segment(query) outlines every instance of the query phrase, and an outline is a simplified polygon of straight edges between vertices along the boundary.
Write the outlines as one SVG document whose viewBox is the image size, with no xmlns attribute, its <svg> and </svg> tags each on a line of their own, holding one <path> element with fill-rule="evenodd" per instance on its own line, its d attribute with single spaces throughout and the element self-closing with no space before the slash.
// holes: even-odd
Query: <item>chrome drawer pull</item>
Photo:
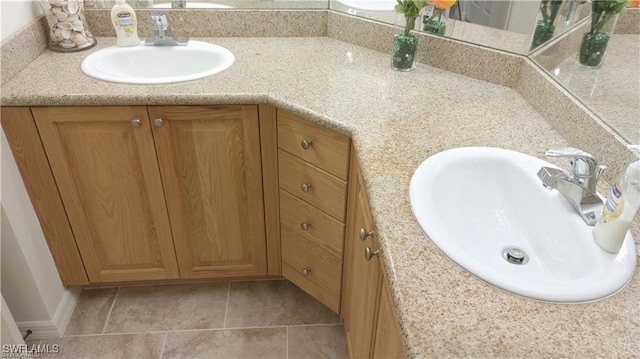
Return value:
<svg viewBox="0 0 640 359">
<path fill-rule="evenodd" d="M 310 226 L 310 223 L 308 222 L 302 222 L 300 226 L 303 231 L 308 231 Z"/>
<path fill-rule="evenodd" d="M 312 141 L 310 140 L 303 140 L 301 143 L 302 148 L 306 150 L 308 150 L 312 145 Z"/>
<path fill-rule="evenodd" d="M 301 272 L 303 276 L 307 277 L 311 271 L 312 270 L 308 267 L 305 267 L 301 269 Z"/>
<path fill-rule="evenodd" d="M 311 184 L 309 183 L 305 183 L 301 185 L 301 189 L 304 193 L 308 193 L 309 192 L 311 188 Z"/>
<path fill-rule="evenodd" d="M 366 261 L 370 261 L 373 257 L 379 255 L 380 251 L 381 250 L 377 250 L 373 252 L 371 250 L 368 246 L 367 248 L 366 246 L 364 255 L 366 260 Z"/>
<path fill-rule="evenodd" d="M 365 228 L 361 228 L 359 234 L 360 239 L 363 241 L 365 241 L 367 237 L 373 237 L 374 233 L 374 231 L 371 231 L 367 232 Z"/>
</svg>

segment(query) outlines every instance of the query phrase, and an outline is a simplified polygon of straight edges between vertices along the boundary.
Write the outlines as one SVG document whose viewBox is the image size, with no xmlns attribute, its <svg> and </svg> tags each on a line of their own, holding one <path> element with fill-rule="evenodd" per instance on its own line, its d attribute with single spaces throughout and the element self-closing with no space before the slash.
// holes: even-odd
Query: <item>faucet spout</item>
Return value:
<svg viewBox="0 0 640 359">
<path fill-rule="evenodd" d="M 579 149 L 568 147 L 549 148 L 544 154 L 550 157 L 568 157 L 571 167 L 570 171 L 565 171 L 560 169 L 549 167 L 542 167 L 537 174 L 545 187 L 550 190 L 554 189 L 558 190 L 587 224 L 591 226 L 595 225 L 602 213 L 602 209 L 604 204 L 604 197 L 599 194 L 596 189 L 597 183 L 603 173 L 606 169 L 606 166 L 599 165 L 595 157 L 591 154 Z"/>
<path fill-rule="evenodd" d="M 162 12 L 158 12 L 151 16 L 156 26 L 153 36 L 149 37 L 145 40 L 145 46 L 182 46 L 187 45 L 189 41 L 187 37 L 177 37 L 172 34 L 169 27 L 169 23 L 166 14 Z"/>
<path fill-rule="evenodd" d="M 604 202 L 604 198 L 599 193 L 592 191 L 583 185 L 579 179 L 572 173 L 555 168 L 549 167 L 542 167 L 537 174 L 546 188 L 550 190 L 554 189 L 558 190 L 572 207 L 588 225 L 593 226 L 598 220 L 601 215 Z"/>
</svg>

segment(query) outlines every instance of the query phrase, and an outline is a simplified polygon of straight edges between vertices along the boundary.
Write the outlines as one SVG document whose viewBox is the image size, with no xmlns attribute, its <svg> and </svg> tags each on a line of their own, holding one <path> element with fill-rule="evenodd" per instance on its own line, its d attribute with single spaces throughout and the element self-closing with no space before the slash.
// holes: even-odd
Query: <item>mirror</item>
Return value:
<svg viewBox="0 0 640 359">
<path fill-rule="evenodd" d="M 590 19 L 591 5 L 587 0 L 459 0 L 458 4 L 446 11 L 444 16 L 448 24 L 444 35 L 467 42 L 528 56 L 589 108 L 623 138 L 632 143 L 640 143 L 640 67 L 637 62 L 640 57 L 640 8 L 627 9 L 621 14 L 616 33 L 607 52 L 606 59 L 601 68 L 596 70 L 577 67 L 575 61 L 577 49 Z M 171 8 L 172 2 L 186 4 L 186 8 L 297 9 L 331 9 L 349 14 L 400 26 L 404 26 L 402 17 L 398 17 L 394 9 L 397 0 L 126 0 L 131 6 L 149 8 Z M 111 8 L 116 0 L 85 0 L 85 8 Z M 640 0 L 631 0 L 632 6 L 639 7 Z M 423 27 L 422 21 L 416 22 Z"/>
<path fill-rule="evenodd" d="M 604 58 L 599 68 L 588 68 L 581 65 L 577 60 L 584 34 L 590 30 L 591 20 L 587 19 L 563 36 L 534 52 L 530 58 L 586 106 L 590 109 L 613 130 L 630 143 L 640 144 L 640 67 L 638 63 L 640 56 L 640 8 L 628 8 L 620 14 L 613 34 L 608 41 Z"/>
<path fill-rule="evenodd" d="M 146 8 L 169 9 L 173 8 L 202 9 L 228 9 L 232 8 L 239 9 L 328 9 L 328 0 L 125 0 L 128 4 L 135 8 Z M 84 0 L 85 8 L 110 8 L 115 4 L 115 0 Z"/>
<path fill-rule="evenodd" d="M 430 31 L 428 23 L 434 11 L 432 6 L 427 6 L 422 13 L 422 18 L 417 29 L 484 46 L 520 54 L 527 54 L 534 48 L 559 35 L 587 16 L 589 12 L 584 10 L 584 0 L 460 0 L 444 12 L 444 20 L 440 14 L 438 18 L 444 21 L 446 27 L 437 31 Z M 330 9 L 404 27 L 403 17 L 395 12 L 396 0 L 330 0 Z M 535 28 L 540 28 L 538 35 L 534 37 Z M 536 44 L 531 46 L 535 38 Z"/>
</svg>

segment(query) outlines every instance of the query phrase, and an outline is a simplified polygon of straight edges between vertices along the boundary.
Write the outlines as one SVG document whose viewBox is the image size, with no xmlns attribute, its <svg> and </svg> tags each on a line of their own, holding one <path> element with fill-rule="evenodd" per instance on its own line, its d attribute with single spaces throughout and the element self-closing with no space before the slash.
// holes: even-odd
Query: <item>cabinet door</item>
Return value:
<svg viewBox="0 0 640 359">
<path fill-rule="evenodd" d="M 362 228 L 367 233 L 373 230 L 373 222 L 364 186 L 355 160 L 352 156 L 352 171 L 350 175 L 349 204 L 350 208 L 347 226 L 348 230 L 346 240 L 347 244 L 345 250 L 345 274 L 343 296 L 343 310 L 342 314 L 344 318 L 348 345 L 351 358 L 370 358 L 375 329 L 378 293 L 381 281 L 381 272 L 379 260 L 376 256 L 367 261 L 364 254 L 367 247 L 372 251 L 376 250 L 373 235 L 366 236 L 364 241 L 360 237 L 360 232 Z"/>
<path fill-rule="evenodd" d="M 381 290 L 376 333 L 375 338 L 373 358 L 387 359 L 394 358 L 405 358 L 404 349 L 401 336 L 397 323 L 392 300 L 386 281 L 384 279 Z"/>
<path fill-rule="evenodd" d="M 148 108 L 153 125 L 153 131 L 165 192 L 179 267 L 182 278 L 200 278 L 231 277 L 267 274 L 267 267 L 258 112 L 257 106 L 162 106 Z"/>
<path fill-rule="evenodd" d="M 89 278 L 91 283 L 171 279 L 178 278 L 178 271 L 163 192 L 150 126 L 145 107 L 33 107 L 32 111 L 56 181 L 60 194 Z"/>
</svg>

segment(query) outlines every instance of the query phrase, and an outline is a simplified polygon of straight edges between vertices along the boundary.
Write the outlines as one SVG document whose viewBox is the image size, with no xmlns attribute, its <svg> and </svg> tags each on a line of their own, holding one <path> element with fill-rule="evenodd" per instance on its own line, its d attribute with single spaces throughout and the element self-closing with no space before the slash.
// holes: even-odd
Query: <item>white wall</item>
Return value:
<svg viewBox="0 0 640 359">
<path fill-rule="evenodd" d="M 12 34 L 17 30 L 21 28 L 43 13 L 39 5 L 36 1 L 24 0 L 0 0 L 0 41 L 3 40 Z"/>
<path fill-rule="evenodd" d="M 68 290 L 63 287 L 40 226 L 4 134 L 2 131 L 0 142 L 0 224 L 0 256 L 1 285 L 2 296 L 11 312 L 6 313 L 7 317 L 12 316 L 21 330 L 32 329 L 34 333 L 31 338 L 60 336 L 65 329 L 79 294 L 78 288 Z M 38 2 L 26 0 L 0 0 L 0 14 L 1 38 L 4 40 L 42 14 Z M 4 324 L 5 312 L 4 307 L 2 315 Z"/>
<path fill-rule="evenodd" d="M 67 291 L 62 284 L 35 213 L 30 201 L 4 133 L 0 139 L 0 178 L 1 182 L 0 197 L 0 242 L 1 248 L 0 252 L 1 292 L 13 317 L 22 331 L 33 330 L 33 338 L 55 337 L 63 334 L 79 294 L 78 287 Z"/>
<path fill-rule="evenodd" d="M 4 345 L 19 344 L 24 344 L 24 339 L 23 341 L 22 336 L 17 327 L 14 319 L 3 297 L 2 298 L 0 313 L 0 343 L 4 348 Z"/>
</svg>

